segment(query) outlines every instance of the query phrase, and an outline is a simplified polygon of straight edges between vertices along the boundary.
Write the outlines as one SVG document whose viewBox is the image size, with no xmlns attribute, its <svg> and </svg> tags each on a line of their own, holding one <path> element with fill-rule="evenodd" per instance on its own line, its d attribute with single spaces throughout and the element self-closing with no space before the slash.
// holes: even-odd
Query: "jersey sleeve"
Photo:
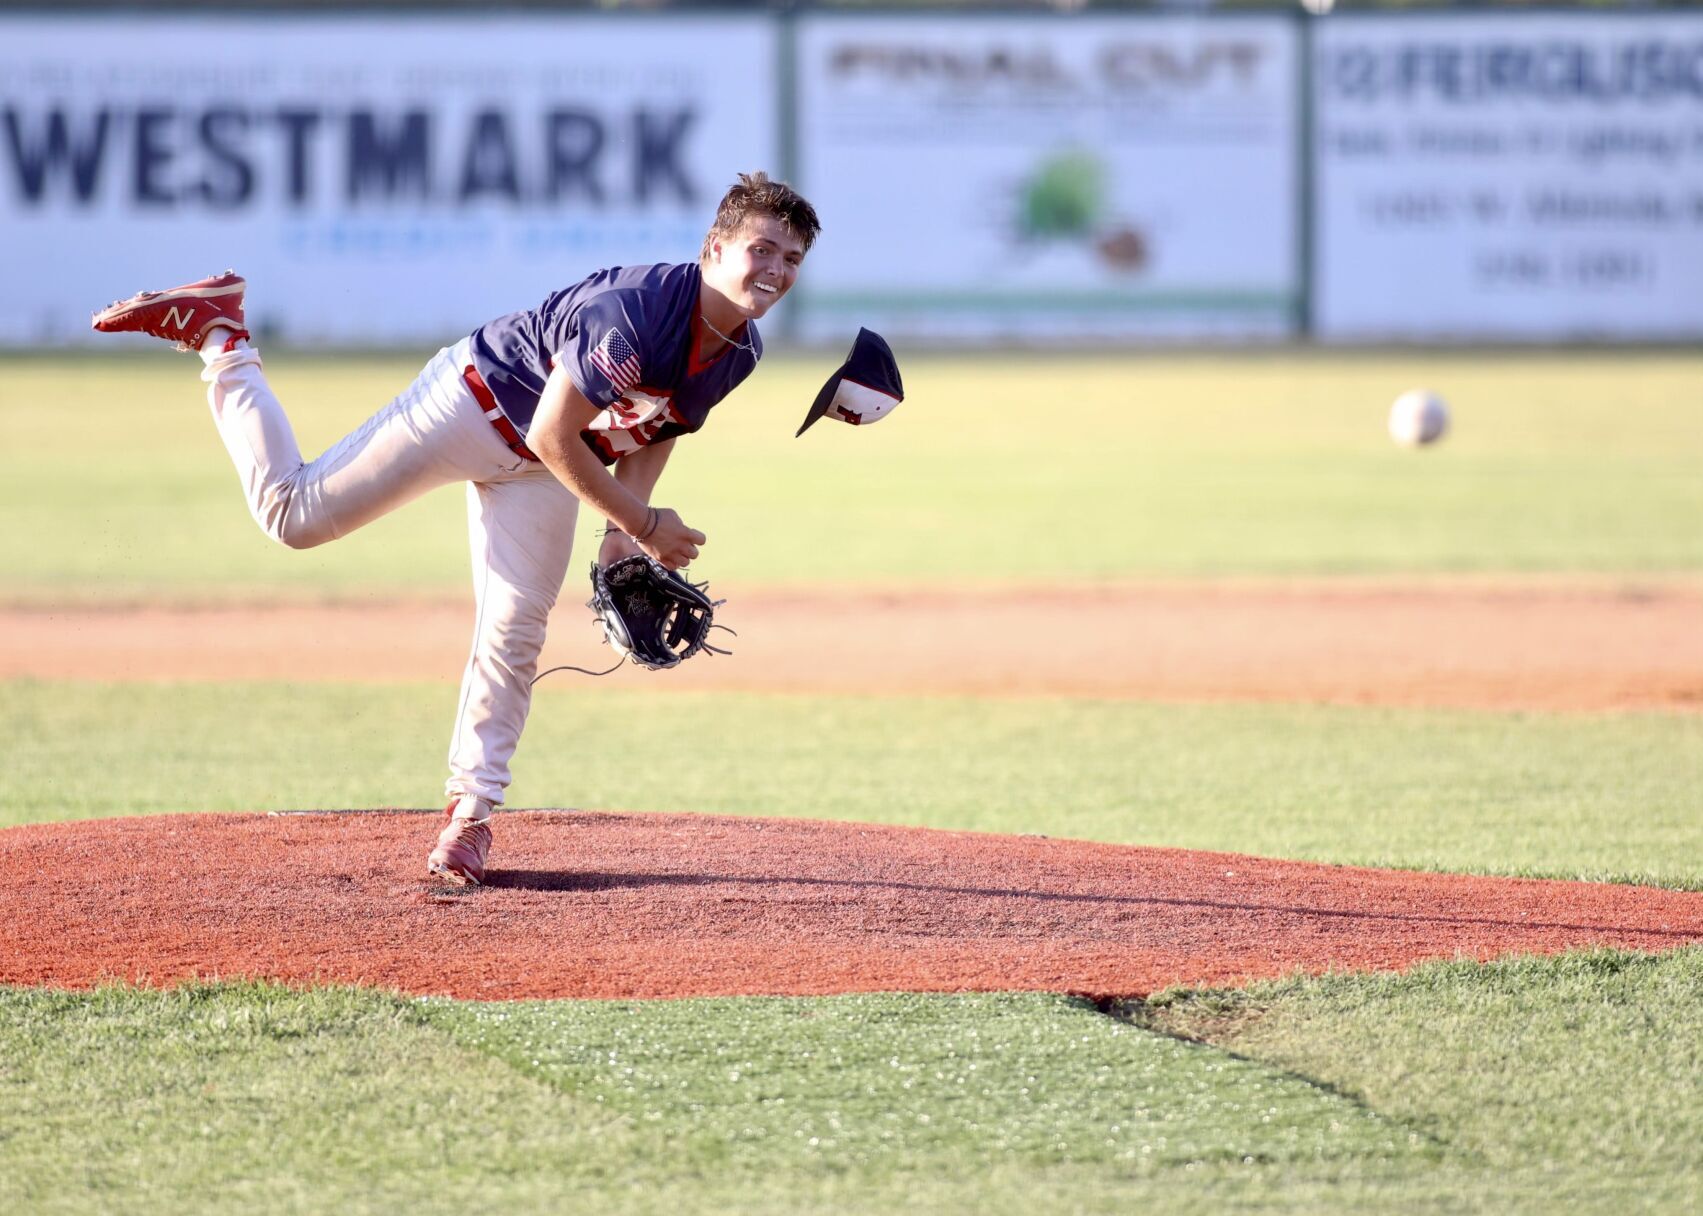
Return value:
<svg viewBox="0 0 1703 1216">
<path fill-rule="evenodd" d="M 583 303 L 561 349 L 551 353 L 556 363 L 564 367 L 577 388 L 592 404 L 605 409 L 643 382 L 649 352 L 642 299 L 637 292 L 607 291 Z"/>
</svg>

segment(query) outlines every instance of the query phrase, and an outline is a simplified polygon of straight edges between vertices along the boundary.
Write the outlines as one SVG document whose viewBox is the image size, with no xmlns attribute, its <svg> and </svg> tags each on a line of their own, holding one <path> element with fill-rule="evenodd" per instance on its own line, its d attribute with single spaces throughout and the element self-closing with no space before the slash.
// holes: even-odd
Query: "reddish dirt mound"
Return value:
<svg viewBox="0 0 1703 1216">
<path fill-rule="evenodd" d="M 487 999 L 1039 989 L 1103 996 L 1141 995 L 1171 984 L 1229 984 L 1301 970 L 1398 968 L 1429 958 L 1478 958 L 1597 945 L 1657 950 L 1703 940 L 1703 894 L 1600 884 L 1498 879 L 1347 868 L 1221 854 L 813 821 L 549 812 L 503 812 L 490 886 L 465 892 L 429 883 L 422 873 L 436 823 L 420 814 L 173 816 L 27 826 L 0 832 L 0 867 L 7 876 L 6 916 L 0 918 L 0 982 L 87 987 L 107 977 L 164 984 L 202 976 L 377 984 L 416 993 Z"/>
</svg>

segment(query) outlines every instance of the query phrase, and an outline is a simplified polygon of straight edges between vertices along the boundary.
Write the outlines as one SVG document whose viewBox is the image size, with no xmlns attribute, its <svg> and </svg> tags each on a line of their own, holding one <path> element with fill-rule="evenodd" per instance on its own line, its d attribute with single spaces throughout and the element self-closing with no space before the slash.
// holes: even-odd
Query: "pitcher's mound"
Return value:
<svg viewBox="0 0 1703 1216">
<path fill-rule="evenodd" d="M 0 832 L 0 870 L 6 874 L 6 914 L 0 917 L 0 983 L 84 986 L 114 978 L 162 985 L 193 978 L 242 977 L 381 985 L 416 993 L 487 999 L 1035 989 L 1103 996 L 1143 995 L 1170 984 L 1223 985 L 1300 970 L 1399 968 L 1426 958 L 1477 957 L 1600 945 L 1655 950 L 1703 940 L 1703 894 L 1601 884 L 1499 879 L 1348 868 L 1221 854 L 803 820 L 513 811 L 499 813 L 488 886 L 447 888 L 423 873 L 439 821 L 423 814 L 184 815 L 27 826 Z"/>
</svg>

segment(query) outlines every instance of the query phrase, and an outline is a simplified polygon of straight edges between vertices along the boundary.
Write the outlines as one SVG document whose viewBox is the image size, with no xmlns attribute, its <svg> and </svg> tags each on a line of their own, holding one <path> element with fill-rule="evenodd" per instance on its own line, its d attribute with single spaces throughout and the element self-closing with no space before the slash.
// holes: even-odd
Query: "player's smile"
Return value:
<svg viewBox="0 0 1703 1216">
<path fill-rule="evenodd" d="M 784 286 L 767 279 L 752 280 L 750 285 L 751 301 L 747 306 L 758 310 L 757 316 L 764 312 L 775 303 L 786 290 Z"/>
</svg>

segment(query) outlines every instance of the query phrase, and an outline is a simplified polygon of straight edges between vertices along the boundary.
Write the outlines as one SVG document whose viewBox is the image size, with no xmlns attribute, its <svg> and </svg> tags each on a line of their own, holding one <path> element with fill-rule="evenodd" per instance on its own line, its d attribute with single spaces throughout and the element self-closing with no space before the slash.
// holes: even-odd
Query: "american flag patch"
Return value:
<svg viewBox="0 0 1703 1216">
<path fill-rule="evenodd" d="M 626 392 L 639 383 L 642 373 L 639 358 L 618 327 L 611 327 L 590 355 L 589 360 L 610 382 L 620 392 Z"/>
</svg>

